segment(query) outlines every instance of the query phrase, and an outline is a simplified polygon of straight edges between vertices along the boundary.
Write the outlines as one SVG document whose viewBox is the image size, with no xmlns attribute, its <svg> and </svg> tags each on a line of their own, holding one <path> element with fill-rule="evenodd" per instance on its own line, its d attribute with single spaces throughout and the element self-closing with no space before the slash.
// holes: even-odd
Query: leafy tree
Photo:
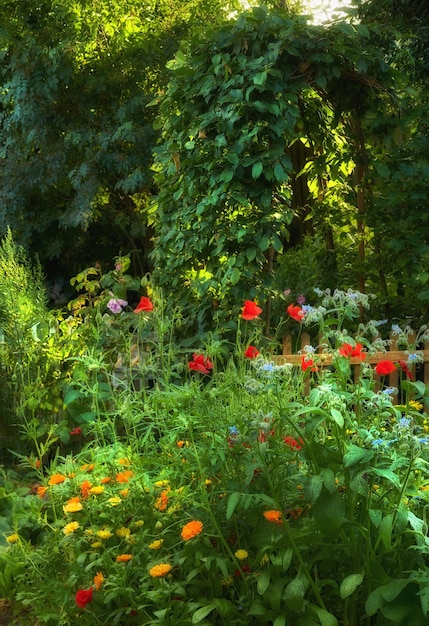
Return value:
<svg viewBox="0 0 429 626">
<path fill-rule="evenodd" d="M 39 255 L 45 265 L 51 259 L 68 274 L 80 269 L 85 260 L 93 262 L 95 254 L 112 258 L 119 248 L 143 250 L 138 269 L 142 272 L 148 269 L 147 255 L 151 233 L 145 217 L 148 199 L 153 192 L 152 149 L 157 137 L 152 125 L 156 108 L 146 106 L 166 84 L 165 65 L 177 49 L 179 42 L 191 32 L 203 33 L 210 27 L 222 21 L 234 4 L 212 0 L 208 3 L 200 0 L 118 1 L 35 0 L 0 1 L 0 83 L 0 138 L 2 167 L 0 173 L 0 232 L 11 226 L 16 241 Z"/>
<path fill-rule="evenodd" d="M 329 237 L 335 221 L 342 220 L 355 228 L 354 237 L 362 237 L 364 207 L 358 205 L 368 158 L 362 120 L 370 112 L 376 116 L 379 107 L 392 108 L 386 86 L 390 81 L 388 66 L 369 44 L 369 32 L 365 26 L 342 23 L 328 29 L 309 25 L 304 18 L 290 16 L 283 12 L 257 8 L 244 14 L 186 55 L 179 51 L 169 67 L 174 71 L 161 106 L 163 141 L 157 152 L 158 184 L 155 261 L 157 283 L 173 288 L 183 302 L 198 303 L 198 310 L 210 314 L 222 303 L 215 316 L 227 315 L 233 302 L 241 304 L 243 298 L 261 298 L 273 288 L 276 261 L 287 245 L 295 210 L 307 211 L 308 207 L 297 202 L 299 175 L 307 175 L 307 201 L 312 196 L 316 200 L 310 214 L 319 231 Z M 297 169 L 302 145 L 308 149 L 308 153 Z M 361 270 L 355 263 L 353 282 L 358 282 Z"/>
</svg>

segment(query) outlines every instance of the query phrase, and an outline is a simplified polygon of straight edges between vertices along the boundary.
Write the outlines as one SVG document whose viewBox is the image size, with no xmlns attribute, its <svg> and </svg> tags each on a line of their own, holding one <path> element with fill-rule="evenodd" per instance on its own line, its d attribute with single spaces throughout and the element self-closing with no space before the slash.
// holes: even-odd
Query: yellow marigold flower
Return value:
<svg viewBox="0 0 429 626">
<path fill-rule="evenodd" d="M 67 524 L 63 527 L 63 532 L 66 536 L 67 535 L 74 533 L 79 527 L 79 523 L 76 521 L 74 521 Z"/>
<path fill-rule="evenodd" d="M 159 487 L 168 487 L 169 485 L 169 481 L 167 480 L 159 480 L 154 483 L 154 486 Z"/>
<path fill-rule="evenodd" d="M 172 569 L 171 565 L 167 563 L 159 563 L 152 567 L 149 571 L 149 575 L 155 578 L 158 578 L 166 576 Z"/>
<path fill-rule="evenodd" d="M 162 546 L 164 542 L 164 540 L 163 539 L 159 539 L 151 542 L 148 546 L 150 549 L 159 550 Z"/>
<path fill-rule="evenodd" d="M 6 541 L 11 544 L 17 543 L 19 540 L 19 535 L 16 533 L 14 533 L 6 537 Z"/>
<path fill-rule="evenodd" d="M 100 485 L 96 486 L 95 486 L 90 489 L 90 493 L 94 495 L 99 495 L 103 493 L 104 491 L 104 486 Z"/>
<path fill-rule="evenodd" d="M 113 536 L 113 532 L 112 534 L 110 531 L 104 529 L 97 531 L 97 535 L 100 539 L 105 540 L 103 539 L 108 539 Z"/>
<path fill-rule="evenodd" d="M 65 513 L 69 513 L 81 511 L 83 509 L 83 505 L 82 504 L 79 500 L 79 498 L 71 498 L 63 507 L 63 509 Z"/>
<path fill-rule="evenodd" d="M 47 491 L 47 488 L 44 486 L 38 486 L 37 489 L 37 493 L 38 497 L 42 499 L 45 495 Z"/>
<path fill-rule="evenodd" d="M 120 497 L 114 496 L 116 497 L 112 497 L 107 500 L 110 504 L 111 506 L 115 506 L 119 505 L 122 501 Z"/>
<path fill-rule="evenodd" d="M 130 536 L 131 532 L 130 528 L 124 527 L 122 527 L 116 530 L 116 535 L 120 538 L 127 538 Z"/>
<path fill-rule="evenodd" d="M 421 485 L 419 488 L 419 490 L 424 491 L 428 491 L 429 489 L 429 484 L 424 484 L 426 485 Z"/>
<path fill-rule="evenodd" d="M 55 485 L 63 483 L 66 479 L 67 478 L 63 475 L 59 473 L 54 473 L 49 479 L 48 484 L 51 485 Z"/>
<path fill-rule="evenodd" d="M 206 479 L 205 481 L 205 485 L 208 486 L 210 486 L 212 484 L 212 480 L 210 479 Z"/>
<path fill-rule="evenodd" d="M 120 458 L 118 461 L 119 464 L 122 465 L 131 465 L 131 464 L 128 458 Z"/>
<path fill-rule="evenodd" d="M 96 549 L 102 546 L 102 543 L 97 541 L 98 542 L 95 542 L 91 544 L 91 548 Z"/>
<path fill-rule="evenodd" d="M 182 529 L 181 534 L 182 539 L 186 541 L 198 535 L 203 529 L 203 522 L 196 520 L 188 522 Z"/>
<path fill-rule="evenodd" d="M 103 477 L 100 481 L 102 485 L 110 483 L 112 479 L 110 478 L 112 477 Z"/>
<path fill-rule="evenodd" d="M 116 557 L 116 562 L 119 563 L 126 562 L 130 561 L 133 557 L 133 555 L 129 554 L 121 554 Z"/>
<path fill-rule="evenodd" d="M 188 447 L 189 445 L 189 441 L 179 440 L 177 443 L 177 447 L 181 448 L 184 447 Z"/>
<path fill-rule="evenodd" d="M 116 482 L 121 483 L 128 483 L 130 478 L 134 475 L 132 471 L 130 470 L 125 470 L 122 472 L 117 473 L 115 478 Z"/>
<path fill-rule="evenodd" d="M 124 489 L 119 492 L 122 497 L 125 498 L 129 495 L 129 488 L 126 488 Z"/>
<path fill-rule="evenodd" d="M 263 515 L 268 521 L 274 523 L 278 525 L 282 525 L 282 518 L 281 520 L 282 515 L 281 511 L 275 510 L 264 511 Z"/>
<path fill-rule="evenodd" d="M 105 578 L 102 572 L 100 571 L 101 572 L 97 572 L 93 579 L 95 588 L 98 592 L 100 590 L 102 586 L 105 579 Z"/>
<path fill-rule="evenodd" d="M 144 520 L 137 520 L 133 522 L 132 523 L 132 527 L 135 528 L 139 528 L 143 526 L 144 524 Z"/>
<path fill-rule="evenodd" d="M 248 552 L 244 549 L 238 549 L 235 553 L 235 557 L 239 560 L 243 560 L 247 558 L 248 556 Z"/>
</svg>

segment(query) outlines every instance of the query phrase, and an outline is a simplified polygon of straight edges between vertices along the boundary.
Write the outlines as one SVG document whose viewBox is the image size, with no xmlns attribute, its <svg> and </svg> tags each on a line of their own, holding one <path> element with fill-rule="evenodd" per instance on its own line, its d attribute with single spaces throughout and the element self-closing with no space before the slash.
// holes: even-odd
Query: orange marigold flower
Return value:
<svg viewBox="0 0 429 626">
<path fill-rule="evenodd" d="M 90 490 L 92 486 L 92 485 L 88 480 L 84 480 L 80 487 L 82 498 L 84 498 L 84 499 L 89 497 Z"/>
<path fill-rule="evenodd" d="M 105 579 L 105 578 L 102 572 L 100 571 L 101 572 L 97 572 L 93 579 L 94 581 L 94 585 L 96 590 L 99 591 L 101 588 Z"/>
<path fill-rule="evenodd" d="M 121 554 L 116 557 L 116 562 L 119 563 L 126 562 L 130 561 L 133 557 L 133 555 L 129 554 Z"/>
<path fill-rule="evenodd" d="M 149 571 L 149 575 L 155 578 L 158 578 L 166 576 L 172 569 L 171 565 L 167 563 L 159 563 L 152 567 Z"/>
<path fill-rule="evenodd" d="M 40 459 L 36 459 L 35 462 L 35 468 L 38 469 L 40 468 L 41 464 L 41 463 Z"/>
<path fill-rule="evenodd" d="M 120 458 L 118 461 L 119 464 L 122 465 L 129 465 L 131 464 L 128 458 Z"/>
<path fill-rule="evenodd" d="M 48 484 L 51 485 L 55 485 L 63 483 L 66 479 L 67 478 L 63 475 L 59 473 L 54 473 L 49 479 Z"/>
<path fill-rule="evenodd" d="M 157 499 L 155 503 L 155 507 L 157 510 L 162 511 L 166 510 L 166 509 L 168 505 L 168 499 L 169 499 L 167 494 L 169 490 L 163 490 L 160 495 Z"/>
<path fill-rule="evenodd" d="M 119 492 L 122 497 L 124 498 L 128 496 L 129 494 L 129 488 L 126 488 L 124 489 Z"/>
<path fill-rule="evenodd" d="M 188 522 L 182 529 L 181 534 L 182 539 L 186 541 L 200 534 L 203 529 L 203 522 L 196 520 Z"/>
<path fill-rule="evenodd" d="M 129 479 L 134 475 L 132 471 L 130 470 L 125 470 L 122 472 L 117 473 L 116 477 L 115 478 L 116 482 L 121 483 L 125 483 L 129 482 Z"/>
<path fill-rule="evenodd" d="M 45 495 L 47 491 L 47 488 L 44 486 L 38 486 L 37 489 L 37 493 L 38 497 L 42 499 Z"/>
<path fill-rule="evenodd" d="M 112 479 L 110 478 L 112 477 L 105 477 L 100 480 L 101 485 L 102 484 L 106 484 L 110 483 Z"/>
<path fill-rule="evenodd" d="M 83 464 L 80 469 L 83 471 L 91 472 L 94 469 L 95 465 L 93 464 Z"/>
<path fill-rule="evenodd" d="M 269 521 L 278 525 L 282 525 L 282 515 L 281 511 L 277 510 L 271 510 L 263 512 L 263 516 Z"/>
</svg>

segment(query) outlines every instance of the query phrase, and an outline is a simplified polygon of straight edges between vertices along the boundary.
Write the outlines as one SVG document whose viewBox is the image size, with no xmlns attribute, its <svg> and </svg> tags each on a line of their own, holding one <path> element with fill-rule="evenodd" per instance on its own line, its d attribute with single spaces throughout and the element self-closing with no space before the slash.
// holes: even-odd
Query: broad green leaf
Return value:
<svg viewBox="0 0 429 626">
<path fill-rule="evenodd" d="M 264 71 L 257 73 L 253 78 L 253 83 L 256 85 L 262 85 L 266 82 L 267 76 L 267 71 L 264 70 Z"/>
<path fill-rule="evenodd" d="M 195 611 L 192 616 L 192 622 L 193 624 L 197 624 L 201 622 L 205 617 L 215 609 L 216 609 L 216 605 L 214 604 L 210 604 L 208 605 L 200 608 Z"/>
<path fill-rule="evenodd" d="M 229 496 L 226 511 L 226 519 L 229 520 L 232 516 L 236 507 L 238 504 L 241 498 L 241 493 L 237 492 L 234 492 Z"/>
<path fill-rule="evenodd" d="M 263 169 L 263 165 L 262 162 L 258 161 L 259 162 L 254 163 L 252 167 L 252 176 L 253 180 L 255 180 L 259 178 L 262 173 Z"/>
<path fill-rule="evenodd" d="M 240 279 L 241 273 L 239 269 L 237 268 L 235 268 L 231 271 L 230 276 L 230 281 L 232 285 L 234 285 L 238 283 Z"/>
<path fill-rule="evenodd" d="M 297 577 L 290 582 L 287 586 L 283 593 L 283 600 L 287 607 L 293 611 L 299 613 L 303 611 L 304 607 L 304 603 L 305 587 L 301 579 Z"/>
<path fill-rule="evenodd" d="M 330 414 L 333 419 L 338 425 L 341 429 L 344 425 L 344 419 L 340 411 L 334 408 L 331 408 L 330 413 Z"/>
<path fill-rule="evenodd" d="M 341 582 L 340 589 L 340 595 L 343 600 L 351 595 L 352 595 L 357 588 L 363 581 L 363 573 L 355 573 L 357 574 L 352 574 L 348 576 Z"/>
<path fill-rule="evenodd" d="M 350 467 L 358 463 L 366 463 L 370 461 L 374 456 L 374 451 L 361 448 L 353 444 L 351 444 L 348 450 L 345 454 L 343 459 L 345 467 Z"/>
<path fill-rule="evenodd" d="M 271 572 L 270 569 L 265 569 L 258 578 L 257 581 L 257 590 L 259 595 L 263 595 L 269 587 L 270 583 Z"/>
</svg>

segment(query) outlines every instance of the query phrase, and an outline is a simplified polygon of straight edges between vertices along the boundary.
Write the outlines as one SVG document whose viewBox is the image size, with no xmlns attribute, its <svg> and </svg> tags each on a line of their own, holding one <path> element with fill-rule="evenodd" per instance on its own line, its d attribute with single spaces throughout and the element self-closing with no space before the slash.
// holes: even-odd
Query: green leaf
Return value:
<svg viewBox="0 0 429 626">
<path fill-rule="evenodd" d="M 274 620 L 273 625 L 274 626 L 285 626 L 286 624 L 286 617 L 282 615 L 283 616 L 279 616 Z"/>
<path fill-rule="evenodd" d="M 315 612 L 320 622 L 321 626 L 338 626 L 338 621 L 336 617 L 332 614 L 324 609 L 314 605 L 311 605 L 311 609 Z"/>
<path fill-rule="evenodd" d="M 379 509 L 369 509 L 369 516 L 371 521 L 376 528 L 378 528 L 381 522 L 382 518 L 382 511 Z"/>
<path fill-rule="evenodd" d="M 393 525 L 393 514 L 390 514 L 382 518 L 378 529 L 379 531 L 380 537 L 386 549 L 390 550 L 392 546 L 391 541 Z"/>
<path fill-rule="evenodd" d="M 262 85 L 266 82 L 267 78 L 267 71 L 264 70 L 264 71 L 257 73 L 253 78 L 253 83 L 256 85 Z"/>
<path fill-rule="evenodd" d="M 343 497 L 336 491 L 332 494 L 327 491 L 325 487 L 313 506 L 313 511 L 316 524 L 320 531 L 327 535 L 333 535 L 337 533 L 343 525 L 345 518 L 345 503 Z"/>
<path fill-rule="evenodd" d="M 265 569 L 258 578 L 257 581 L 257 590 L 259 595 L 263 595 L 269 587 L 270 583 L 271 572 L 270 569 Z"/>
<path fill-rule="evenodd" d="M 330 413 L 330 414 L 333 419 L 338 425 L 341 429 L 344 425 L 344 419 L 340 411 L 334 408 L 331 408 Z"/>
<path fill-rule="evenodd" d="M 240 279 L 241 273 L 239 269 L 237 268 L 235 268 L 231 271 L 230 276 L 230 281 L 232 285 L 234 285 L 238 283 Z"/>
<path fill-rule="evenodd" d="M 293 611 L 299 613 L 303 611 L 304 607 L 304 603 L 305 587 L 301 579 L 297 577 L 290 582 L 287 586 L 283 593 L 283 600 L 287 607 Z"/>
<path fill-rule="evenodd" d="M 348 450 L 345 454 L 343 458 L 345 468 L 346 467 L 350 467 L 358 463 L 366 463 L 370 461 L 374 456 L 374 451 L 361 448 L 353 444 L 351 444 Z"/>
<path fill-rule="evenodd" d="M 268 249 L 270 242 L 269 236 L 267 235 L 263 235 L 259 241 L 258 244 L 259 249 L 262 251 L 264 251 Z"/>
<path fill-rule="evenodd" d="M 209 604 L 208 606 L 202 607 L 193 613 L 192 620 L 192 624 L 197 624 L 201 622 L 205 617 L 215 609 L 216 609 L 216 605 L 214 604 Z"/>
<path fill-rule="evenodd" d="M 357 587 L 362 583 L 363 579 L 363 573 L 358 573 L 356 574 L 352 574 L 348 576 L 341 582 L 340 589 L 340 595 L 343 600 L 353 594 Z"/>
<path fill-rule="evenodd" d="M 234 492 L 229 496 L 226 511 L 226 519 L 228 520 L 232 517 L 233 513 L 241 498 L 241 493 L 239 492 Z"/>
<path fill-rule="evenodd" d="M 255 180 L 259 178 L 262 173 L 263 169 L 263 165 L 262 162 L 258 161 L 259 162 L 254 163 L 252 167 L 252 176 L 253 180 Z"/>
</svg>

